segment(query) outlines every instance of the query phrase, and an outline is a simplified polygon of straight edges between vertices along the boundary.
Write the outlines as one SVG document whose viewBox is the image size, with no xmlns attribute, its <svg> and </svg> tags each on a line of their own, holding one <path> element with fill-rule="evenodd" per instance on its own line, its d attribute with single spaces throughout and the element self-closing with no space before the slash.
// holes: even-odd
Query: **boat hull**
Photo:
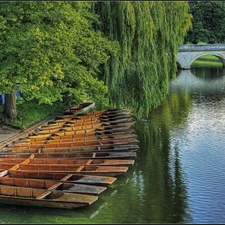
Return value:
<svg viewBox="0 0 225 225">
<path fill-rule="evenodd" d="M 19 205 L 26 205 L 40 207 L 62 208 L 71 209 L 78 208 L 90 205 L 96 201 L 97 201 L 98 197 L 98 196 L 78 194 L 72 193 L 66 193 L 62 191 L 56 191 L 58 190 L 50 191 L 43 189 L 26 188 L 20 187 L 4 186 L 0 185 L 0 202 L 4 204 Z"/>
</svg>

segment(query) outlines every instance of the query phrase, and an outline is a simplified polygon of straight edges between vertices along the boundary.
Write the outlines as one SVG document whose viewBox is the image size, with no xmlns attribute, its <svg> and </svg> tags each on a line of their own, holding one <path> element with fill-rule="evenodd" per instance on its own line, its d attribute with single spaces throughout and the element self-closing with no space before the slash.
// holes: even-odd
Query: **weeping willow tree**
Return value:
<svg viewBox="0 0 225 225">
<path fill-rule="evenodd" d="M 120 45 L 120 51 L 117 56 L 113 56 L 103 65 L 101 78 L 109 88 L 108 96 L 110 100 L 110 105 L 116 107 L 125 107 L 132 108 L 137 116 L 144 115 L 148 115 L 149 111 L 159 106 L 168 93 L 168 82 L 169 78 L 174 77 L 177 69 L 176 60 L 176 56 L 178 49 L 178 45 L 182 43 L 187 32 L 191 26 L 191 16 L 188 12 L 188 3 L 184 2 L 149 2 L 151 1 L 113 2 L 110 1 L 106 2 L 97 2 L 93 3 L 94 10 L 99 16 L 100 23 L 96 25 L 96 28 L 101 30 L 110 40 L 117 40 Z"/>
</svg>

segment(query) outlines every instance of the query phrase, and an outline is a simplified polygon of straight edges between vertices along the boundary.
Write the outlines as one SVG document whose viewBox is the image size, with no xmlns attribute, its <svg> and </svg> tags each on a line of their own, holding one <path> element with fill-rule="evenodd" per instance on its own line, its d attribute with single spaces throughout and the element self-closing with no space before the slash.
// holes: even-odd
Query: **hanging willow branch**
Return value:
<svg viewBox="0 0 225 225">
<path fill-rule="evenodd" d="M 188 12 L 188 4 L 185 2 L 150 2 L 146 1 L 138 2 L 133 1 L 131 2 L 99 2 L 93 3 L 95 11 L 99 16 L 100 23 L 97 27 L 111 40 L 117 40 L 120 45 L 120 53 L 116 56 L 112 56 L 107 62 L 102 69 L 103 78 L 101 77 L 109 88 L 109 98 L 112 106 L 121 107 L 128 107 L 133 109 L 137 116 L 144 115 L 148 115 L 149 111 L 160 105 L 162 101 L 168 93 L 168 84 L 169 78 L 174 77 L 176 70 L 176 57 L 178 45 L 182 43 L 185 35 L 191 24 Z"/>
</svg>

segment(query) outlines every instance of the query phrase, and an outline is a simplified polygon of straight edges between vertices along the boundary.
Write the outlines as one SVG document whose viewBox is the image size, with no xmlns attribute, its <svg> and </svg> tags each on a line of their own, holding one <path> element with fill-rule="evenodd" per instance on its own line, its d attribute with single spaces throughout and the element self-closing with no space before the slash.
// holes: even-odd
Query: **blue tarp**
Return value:
<svg viewBox="0 0 225 225">
<path fill-rule="evenodd" d="M 1 100 L 3 106 L 5 103 L 5 94 L 1 94 Z M 19 95 L 20 97 L 20 92 L 18 91 L 16 91 L 16 99 Z"/>
<path fill-rule="evenodd" d="M 1 97 L 2 101 L 1 101 L 4 106 L 5 102 L 5 94 L 1 94 Z"/>
</svg>

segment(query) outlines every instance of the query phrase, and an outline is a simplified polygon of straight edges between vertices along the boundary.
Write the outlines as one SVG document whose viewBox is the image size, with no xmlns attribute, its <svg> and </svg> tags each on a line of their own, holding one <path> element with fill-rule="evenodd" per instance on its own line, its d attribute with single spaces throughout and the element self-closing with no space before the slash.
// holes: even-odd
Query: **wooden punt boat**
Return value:
<svg viewBox="0 0 225 225">
<path fill-rule="evenodd" d="M 99 114 L 88 115 L 84 114 L 80 115 L 74 114 L 63 115 L 57 116 L 53 119 L 49 121 L 48 122 L 46 125 L 49 125 L 57 123 L 63 123 L 72 121 L 73 122 L 108 122 L 112 121 L 130 119 L 128 118 L 134 119 L 134 116 L 133 116 L 129 114 L 115 114 L 109 115 L 111 114 L 105 115 L 98 113 L 100 111 L 97 111 L 95 112 Z"/>
<path fill-rule="evenodd" d="M 118 176 L 123 174 L 127 171 L 129 167 L 121 166 L 100 166 L 84 165 L 78 166 L 80 165 L 54 164 L 27 164 L 19 163 L 21 164 L 7 163 L 1 163 L 0 166 L 0 170 L 8 170 L 11 168 L 16 167 L 18 171 L 19 170 L 26 170 L 39 171 L 60 172 L 64 172 L 76 174 L 77 173 L 82 174 L 93 175 L 102 176 L 100 175 L 107 176 Z"/>
<path fill-rule="evenodd" d="M 89 142 L 84 141 L 67 143 L 57 143 L 35 144 L 25 144 L 15 143 L 11 146 L 8 146 L 7 149 L 10 150 L 28 150 L 35 149 L 33 150 L 46 149 L 67 149 L 69 148 L 74 151 L 75 149 L 80 150 L 87 150 L 89 146 L 90 147 L 93 147 L 88 149 L 93 149 L 102 146 L 106 147 L 110 147 L 114 145 L 134 145 L 140 142 L 135 138 L 128 138 L 124 140 L 122 139 L 109 140 L 105 140 L 87 141 Z"/>
<path fill-rule="evenodd" d="M 63 191 L 55 190 L 51 190 L 31 188 L 20 187 L 14 186 L 0 185 L 0 203 L 6 204 L 19 205 L 25 205 L 41 207 L 46 207 L 61 208 L 72 209 L 86 206 L 90 205 L 95 202 L 98 198 L 98 196 L 72 193 L 68 193 Z"/>
<path fill-rule="evenodd" d="M 39 140 L 37 139 L 44 140 L 45 140 L 52 137 L 64 136 L 79 137 L 95 136 L 108 135 L 108 136 L 113 135 L 119 135 L 135 133 L 133 128 L 126 128 L 128 129 L 116 130 L 114 132 L 110 130 L 107 130 L 99 131 L 95 129 L 88 132 L 85 132 L 85 130 L 78 131 L 66 132 L 66 133 L 61 131 L 59 132 L 52 133 L 40 134 L 36 132 L 33 132 L 27 135 L 26 137 L 20 138 L 17 140 L 22 140 L 27 138 L 34 139 Z"/>
<path fill-rule="evenodd" d="M 84 122 L 88 123 L 95 122 L 103 123 L 116 121 L 118 120 L 135 119 L 131 116 L 126 114 L 124 115 L 120 114 L 122 115 L 103 116 L 102 115 L 98 116 L 88 116 L 68 115 L 63 117 L 61 116 L 55 117 L 54 120 L 50 121 L 49 122 L 49 123 L 45 125 L 53 125 L 57 123 L 66 123 L 71 122 L 75 123 Z"/>
<path fill-rule="evenodd" d="M 56 120 L 57 119 L 48 122 L 45 126 L 44 124 L 43 127 L 50 126 L 54 126 L 68 124 L 74 125 L 85 124 L 97 124 L 99 123 L 109 125 L 115 123 L 122 123 L 127 122 L 135 119 L 131 117 L 126 115 L 125 116 L 121 116 L 121 115 L 116 117 L 110 118 L 106 118 L 104 119 L 100 117 L 91 118 L 87 118 L 83 116 L 82 118 L 81 116 L 79 117 L 75 116 L 71 117 L 67 117 L 66 119 Z"/>
<path fill-rule="evenodd" d="M 110 176 L 115 177 L 120 176 L 127 172 L 127 171 L 129 167 L 107 166 L 84 166 L 60 165 L 56 164 L 52 165 L 30 164 L 19 164 L 19 171 L 33 171 L 52 172 L 56 172 L 60 173 L 64 172 L 74 174 L 92 175 L 97 176 Z M 2 164 L 0 167 L 0 171 L 2 171 L 7 170 L 7 169 L 12 167 L 13 164 Z"/>
<path fill-rule="evenodd" d="M 87 165 L 106 166 L 130 166 L 134 164 L 134 160 L 116 159 L 83 159 L 79 158 L 73 159 L 75 158 L 45 158 L 47 159 L 39 158 L 35 158 L 35 155 L 33 155 L 34 157 L 29 159 L 29 163 L 32 164 L 57 164 L 76 165 L 80 166 L 83 165 Z M 12 163 L 16 164 L 20 163 L 24 161 L 24 159 L 22 156 L 21 158 L 17 157 L 18 158 L 0 158 L 0 163 Z"/>
<path fill-rule="evenodd" d="M 81 120 L 62 122 L 57 122 L 48 124 L 43 126 L 39 128 L 40 130 L 49 129 L 55 129 L 64 127 L 68 127 L 87 126 L 91 128 L 97 127 L 101 127 L 114 125 L 118 125 L 122 123 L 127 123 L 133 120 L 132 118 L 122 118 L 124 119 L 120 119 L 103 122 L 95 121 L 85 121 Z"/>
<path fill-rule="evenodd" d="M 87 114 L 89 113 L 83 114 L 78 114 L 68 113 L 61 115 L 55 117 L 52 121 L 67 121 L 71 119 L 74 120 L 109 120 L 113 120 L 119 118 L 123 118 L 134 117 L 132 113 L 131 112 L 127 113 L 117 113 L 105 114 L 103 111 L 103 113 L 100 111 L 93 111 L 92 114 Z"/>
<path fill-rule="evenodd" d="M 44 148 L 44 147 L 36 149 L 28 149 L 25 145 L 25 149 L 24 146 L 16 147 L 18 146 L 7 146 L 0 152 L 3 154 L 7 154 L 11 153 L 15 154 L 20 153 L 67 153 L 94 152 L 118 152 L 122 151 L 122 152 L 126 151 L 130 152 L 131 151 L 135 151 L 139 149 L 139 146 L 134 144 L 114 145 L 116 144 L 102 145 L 98 144 L 100 145 L 84 146 L 80 146 L 65 148 L 58 148 L 60 147 L 54 148 Z"/>
<path fill-rule="evenodd" d="M 56 133 L 48 137 L 47 139 L 51 140 L 64 139 L 72 139 L 81 138 L 92 139 L 94 137 L 98 139 L 110 139 L 108 138 L 115 139 L 131 137 L 138 137 L 137 135 L 132 132 L 132 128 L 131 130 L 123 131 L 115 133 L 108 133 L 107 135 L 107 132 L 100 134 L 97 133 L 97 132 L 94 134 L 88 133 L 68 135 L 61 135 L 61 136 Z"/>
<path fill-rule="evenodd" d="M 133 129 L 130 126 L 126 127 L 113 127 L 115 128 L 110 127 L 98 128 L 76 130 L 68 131 L 62 128 L 63 129 L 56 129 L 56 131 L 49 132 L 48 130 L 47 133 L 44 129 L 44 131 L 37 130 L 32 132 L 30 135 L 33 136 L 45 137 L 53 135 L 63 136 L 64 135 L 69 135 L 82 134 L 89 135 L 98 134 L 100 135 L 104 133 L 105 134 L 113 134 L 125 132 L 131 132 L 129 131 Z"/>
<path fill-rule="evenodd" d="M 82 134 L 87 133 L 91 134 L 100 132 L 107 132 L 115 134 L 115 133 L 129 131 L 134 123 L 130 123 L 126 125 L 128 126 L 124 126 L 118 125 L 120 126 L 104 127 L 98 127 L 94 128 L 81 126 L 75 127 L 65 127 L 53 129 L 42 129 L 36 130 L 35 129 L 34 134 L 39 135 L 47 134 L 52 135 L 50 134 L 59 135 L 67 135 Z"/>
<path fill-rule="evenodd" d="M 130 131 L 128 129 L 128 132 L 124 132 L 109 134 L 100 134 L 102 135 L 90 133 L 72 134 L 67 134 L 61 135 L 61 136 L 56 133 L 50 135 L 44 136 L 40 135 L 34 135 L 25 137 L 13 142 L 13 143 L 26 142 L 30 143 L 33 142 L 42 142 L 46 141 L 57 140 L 59 141 L 63 139 L 66 140 L 76 141 L 76 140 L 80 141 L 81 140 L 95 140 L 115 139 L 121 139 L 130 138 L 132 137 L 137 138 L 138 136 Z"/>
<path fill-rule="evenodd" d="M 55 119 L 49 122 L 47 125 L 59 123 L 69 123 L 86 122 L 105 122 L 115 121 L 119 119 L 124 119 L 124 120 L 128 118 L 133 118 L 130 115 L 126 114 L 124 115 L 122 114 L 120 115 L 104 116 L 100 115 L 99 117 L 81 116 L 74 116 L 60 117 L 55 117 Z"/>
<path fill-rule="evenodd" d="M 36 134 L 31 134 L 26 137 L 18 139 L 21 140 L 33 139 L 36 141 L 40 140 L 57 139 L 64 139 L 75 138 L 79 137 L 88 138 L 93 136 L 99 138 L 106 136 L 111 137 L 109 136 L 122 135 L 126 134 L 124 135 L 132 134 L 134 131 L 134 129 L 128 129 L 126 130 L 122 130 L 114 133 L 112 132 L 102 131 L 104 132 L 96 132 L 98 131 L 93 132 L 83 133 L 79 133 L 73 132 L 73 134 L 63 134 L 63 136 L 60 132 L 61 135 L 58 135 L 56 131 L 56 133 L 40 134 L 38 136 L 37 132 Z"/>
<path fill-rule="evenodd" d="M 118 127 L 114 128 L 110 127 L 107 127 L 103 128 L 95 128 L 91 129 L 75 130 L 70 131 L 63 129 L 64 128 L 57 130 L 59 131 L 51 132 L 42 131 L 37 132 L 33 132 L 33 135 L 39 136 L 41 137 L 46 136 L 57 135 L 55 136 L 73 135 L 78 135 L 76 134 L 82 135 L 80 134 L 86 135 L 90 135 L 97 134 L 95 135 L 108 134 L 116 134 L 129 132 L 133 129 L 130 127 Z"/>
<path fill-rule="evenodd" d="M 3 185 L 13 186 L 20 187 L 35 188 L 42 189 L 46 189 L 50 190 L 54 188 L 54 190 L 61 190 L 65 192 L 72 193 L 87 194 L 94 195 L 98 195 L 102 193 L 103 191 L 107 189 L 106 187 L 102 186 L 91 185 L 83 184 L 75 184 L 70 182 L 62 181 L 58 181 L 42 179 L 34 179 L 20 178 L 16 178 L 4 176 L 5 177 L 0 177 L 0 186 Z"/>
<path fill-rule="evenodd" d="M 36 129 L 34 132 L 34 134 L 40 134 L 38 135 L 49 134 L 54 134 L 63 135 L 67 133 L 65 132 L 70 132 L 70 134 L 80 133 L 84 133 L 103 132 L 107 132 L 116 133 L 122 131 L 129 130 L 133 126 L 134 122 L 131 122 L 126 125 L 128 126 L 120 126 L 122 125 L 116 126 L 110 126 L 104 127 L 102 126 L 91 128 L 91 126 L 84 126 L 70 127 L 66 127 L 51 129 Z"/>
<path fill-rule="evenodd" d="M 94 116 L 92 117 L 102 115 L 106 116 L 111 115 L 127 114 L 131 114 L 131 110 L 127 109 L 111 109 L 95 111 L 88 111 L 85 113 L 77 113 L 69 109 L 70 110 L 66 110 L 62 116 L 72 115 L 87 116 Z"/>
<path fill-rule="evenodd" d="M 72 107 L 65 112 L 72 112 L 74 114 L 83 114 L 88 112 L 89 111 L 94 109 L 95 105 L 95 103 L 93 102 L 86 102 L 82 103 L 73 107 Z"/>
<path fill-rule="evenodd" d="M 53 136 L 50 138 L 43 140 L 39 140 L 27 138 L 25 138 L 16 142 L 15 141 L 15 145 L 19 144 L 23 144 L 27 145 L 32 144 L 38 144 L 57 143 L 71 143 L 75 142 L 86 141 L 86 142 L 100 140 L 98 141 L 105 140 L 112 140 L 117 139 L 115 140 L 130 138 L 137 138 L 137 135 L 135 134 L 128 134 L 118 135 L 114 134 L 116 135 L 101 135 L 97 136 L 93 135 L 94 136 L 80 137 L 71 137 L 71 135 L 57 136 Z"/>
<path fill-rule="evenodd" d="M 106 187 L 110 185 L 116 181 L 117 179 L 116 177 L 102 176 L 91 175 L 87 175 L 79 174 L 80 173 L 75 174 L 64 172 L 59 172 L 61 173 L 56 172 L 52 172 L 46 171 L 48 172 L 40 171 L 29 171 L 11 170 L 7 170 L 0 173 L 0 177 L 1 177 L 5 176 L 14 178 L 31 179 L 37 179 L 48 180 L 66 182 L 76 184 L 84 184 L 91 185 L 104 186 Z"/>
<path fill-rule="evenodd" d="M 91 131 L 95 131 L 93 129 L 100 129 L 104 130 L 116 128 L 116 129 L 120 128 L 121 129 L 129 128 L 135 124 L 135 121 L 127 121 L 129 122 L 119 123 L 114 123 L 110 125 L 105 125 L 100 123 L 94 124 L 81 125 L 73 126 L 60 126 L 48 127 L 49 126 L 38 128 L 34 131 L 40 134 L 50 133 L 54 133 L 60 131 L 72 131 L 87 130 L 87 133 L 89 129 L 92 129 Z"/>
<path fill-rule="evenodd" d="M 110 112 L 110 113 L 99 111 L 92 111 L 94 112 L 83 114 L 75 114 L 70 112 L 66 112 L 62 115 L 55 117 L 55 120 L 59 119 L 62 120 L 66 121 L 72 119 L 77 120 L 75 119 L 84 120 L 97 120 L 106 119 L 110 120 L 111 119 L 129 117 L 133 117 L 133 114 L 132 116 L 131 111 L 124 112 L 124 113 L 120 111 L 120 112 L 115 113 Z"/>
<path fill-rule="evenodd" d="M 75 173 L 91 175 L 97 175 L 102 176 L 100 175 L 107 176 L 116 176 L 124 174 L 128 169 L 130 167 L 120 166 L 96 166 L 85 164 L 86 165 L 66 164 L 31 164 L 31 159 L 35 157 L 32 153 L 29 158 L 25 159 L 21 162 L 17 164 L 13 163 L 0 163 L 0 169 L 3 173 L 0 173 L 4 175 L 4 170 L 5 171 L 10 170 L 24 170 L 39 171 L 60 172 Z"/>
<path fill-rule="evenodd" d="M 0 159 L 9 158 L 7 159 L 14 158 L 23 158 L 24 160 L 27 158 L 31 157 L 31 154 L 35 155 L 34 156 L 34 158 L 59 158 L 64 159 L 62 158 L 85 159 L 135 159 L 137 156 L 136 152 L 107 152 L 101 151 L 103 152 L 76 152 L 74 153 L 70 152 L 64 153 L 60 152 L 56 153 L 52 152 L 53 153 L 20 153 L 16 152 L 16 154 L 11 153 L 6 154 L 4 153 L 0 154 Z"/>
</svg>

